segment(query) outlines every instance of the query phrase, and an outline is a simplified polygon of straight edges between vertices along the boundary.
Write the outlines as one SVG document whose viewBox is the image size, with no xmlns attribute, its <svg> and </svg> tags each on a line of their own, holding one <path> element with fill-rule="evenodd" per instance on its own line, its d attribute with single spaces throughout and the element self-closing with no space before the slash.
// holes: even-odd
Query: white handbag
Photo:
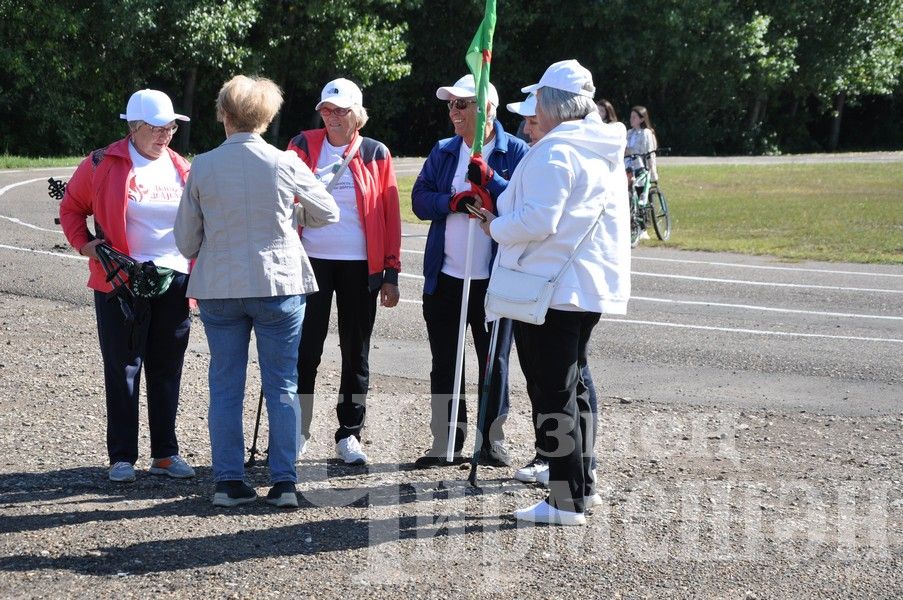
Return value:
<svg viewBox="0 0 903 600">
<path fill-rule="evenodd" d="M 486 312 L 530 324 L 539 325 L 544 323 L 546 314 L 550 306 L 552 297 L 561 277 L 572 263 L 600 222 L 605 211 L 604 205 L 599 215 L 573 252 L 554 278 L 531 274 L 504 267 L 496 264 L 491 274 L 484 302 L 484 307 Z"/>
</svg>

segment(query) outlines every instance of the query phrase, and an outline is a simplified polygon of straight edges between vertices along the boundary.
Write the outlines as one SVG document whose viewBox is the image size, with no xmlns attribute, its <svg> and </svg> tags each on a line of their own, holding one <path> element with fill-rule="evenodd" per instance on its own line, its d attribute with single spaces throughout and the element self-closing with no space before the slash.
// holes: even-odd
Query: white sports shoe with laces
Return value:
<svg viewBox="0 0 903 600">
<path fill-rule="evenodd" d="M 336 455 L 349 465 L 365 465 L 368 461 L 368 457 L 363 451 L 360 442 L 356 437 L 352 435 L 341 440 L 336 445 Z"/>
</svg>

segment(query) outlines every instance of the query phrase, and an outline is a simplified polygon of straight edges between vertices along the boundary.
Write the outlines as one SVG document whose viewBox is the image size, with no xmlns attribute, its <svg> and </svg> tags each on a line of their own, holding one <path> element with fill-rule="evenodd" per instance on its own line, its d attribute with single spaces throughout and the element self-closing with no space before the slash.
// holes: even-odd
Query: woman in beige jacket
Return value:
<svg viewBox="0 0 903 600">
<path fill-rule="evenodd" d="M 175 223 L 175 239 L 181 254 L 197 260 L 188 285 L 188 295 L 198 300 L 210 350 L 209 386 L 210 390 L 209 426 L 215 487 L 213 505 L 230 507 L 255 500 L 256 492 L 244 482 L 242 412 L 250 333 L 254 328 L 269 422 L 269 468 L 272 485 L 266 501 L 279 507 L 297 506 L 295 462 L 298 438 L 297 356 L 306 295 L 317 290 L 314 274 L 294 227 L 298 222 L 309 228 L 336 222 L 340 213 L 333 198 L 294 153 L 278 150 L 260 137 L 282 105 L 282 91 L 269 79 L 238 76 L 224 84 L 217 99 L 217 119 L 223 123 L 227 139 L 220 147 L 195 157 Z"/>
</svg>

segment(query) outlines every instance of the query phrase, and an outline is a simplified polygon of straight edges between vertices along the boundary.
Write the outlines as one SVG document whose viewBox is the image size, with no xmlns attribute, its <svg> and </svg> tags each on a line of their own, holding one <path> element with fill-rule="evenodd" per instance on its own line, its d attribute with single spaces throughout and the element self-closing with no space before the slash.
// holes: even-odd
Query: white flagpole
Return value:
<svg viewBox="0 0 903 600">
<path fill-rule="evenodd" d="M 475 227 L 476 219 L 469 217 L 465 264 L 465 273 L 462 292 L 454 380 L 452 394 L 452 403 L 449 422 L 448 442 L 446 452 L 446 461 L 452 463 L 454 456 L 454 448 L 457 430 L 460 399 L 460 386 L 463 375 L 464 348 L 472 271 L 472 259 Z"/>
</svg>

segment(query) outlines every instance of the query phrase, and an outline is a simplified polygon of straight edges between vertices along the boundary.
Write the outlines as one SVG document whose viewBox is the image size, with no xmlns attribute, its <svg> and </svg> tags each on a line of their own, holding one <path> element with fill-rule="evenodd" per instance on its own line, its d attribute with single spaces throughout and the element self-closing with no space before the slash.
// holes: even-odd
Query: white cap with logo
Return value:
<svg viewBox="0 0 903 600">
<path fill-rule="evenodd" d="M 536 115 L 536 97 L 534 93 L 531 93 L 524 101 L 511 103 L 507 104 L 506 107 L 509 111 L 524 117 L 531 117 Z"/>
<path fill-rule="evenodd" d="M 175 120 L 190 121 L 189 117 L 174 112 L 172 101 L 166 94 L 157 90 L 145 89 L 133 93 L 128 102 L 125 114 L 120 114 L 120 118 L 129 121 L 143 121 L 153 126 L 163 126 Z"/>
<path fill-rule="evenodd" d="M 453 97 L 462 99 L 469 98 L 475 98 L 477 95 L 473 74 L 469 74 L 462 77 L 451 86 L 446 86 L 438 88 L 436 92 L 436 97 L 441 100 L 448 100 Z M 493 106 L 498 106 L 499 102 L 499 97 L 496 88 L 491 82 L 488 89 L 488 100 Z"/>
<path fill-rule="evenodd" d="M 354 105 L 362 105 L 362 93 L 359 87 L 353 82 L 344 78 L 338 78 L 326 84 L 322 90 L 320 102 L 316 105 L 315 110 L 319 110 L 324 103 L 328 102 L 339 108 L 349 108 Z"/>
<path fill-rule="evenodd" d="M 549 66 L 538 83 L 522 88 L 525 93 L 534 92 L 543 87 L 549 87 L 592 98 L 595 94 L 583 88 L 586 83 L 592 84 L 592 74 L 576 60 L 571 59 L 557 62 Z"/>
</svg>

